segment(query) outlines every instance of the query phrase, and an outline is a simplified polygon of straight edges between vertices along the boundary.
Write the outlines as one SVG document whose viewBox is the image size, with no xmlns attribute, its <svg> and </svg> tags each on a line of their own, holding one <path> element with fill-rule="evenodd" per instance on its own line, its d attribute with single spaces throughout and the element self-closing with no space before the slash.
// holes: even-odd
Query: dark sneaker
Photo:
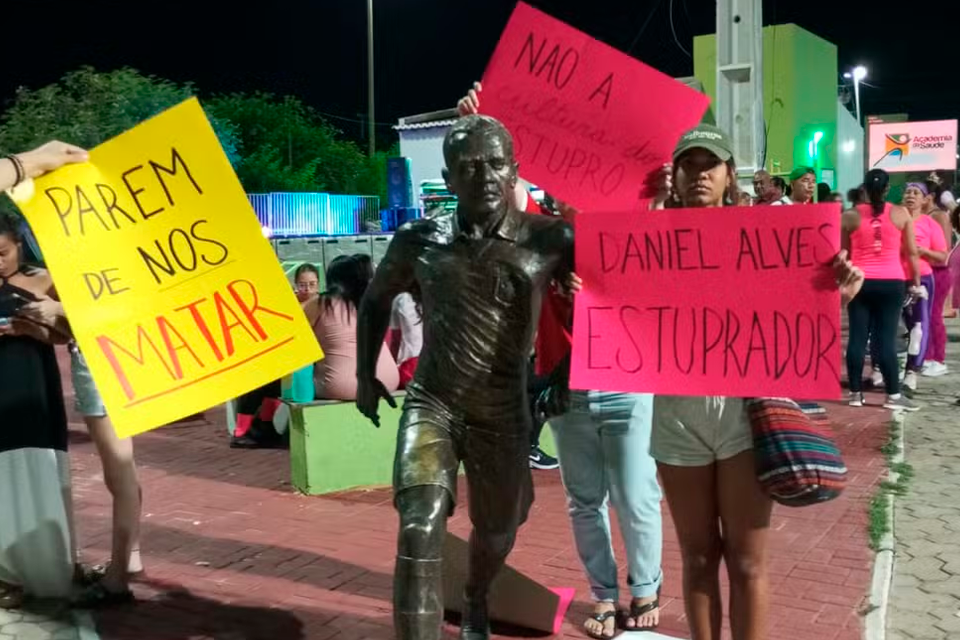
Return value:
<svg viewBox="0 0 960 640">
<path fill-rule="evenodd" d="M 233 436 L 230 441 L 230 447 L 238 449 L 253 449 L 262 448 L 259 442 L 248 436 L 244 435 L 239 437 Z"/>
<path fill-rule="evenodd" d="M 920 406 L 903 395 L 899 396 L 901 397 L 895 399 L 888 397 L 883 407 L 894 411 L 899 411 L 914 412 L 919 411 Z"/>
<path fill-rule="evenodd" d="M 557 459 L 544 453 L 538 446 L 534 446 L 531 450 L 529 457 L 529 466 L 534 469 L 547 470 L 557 469 L 559 467 L 559 463 Z"/>
</svg>

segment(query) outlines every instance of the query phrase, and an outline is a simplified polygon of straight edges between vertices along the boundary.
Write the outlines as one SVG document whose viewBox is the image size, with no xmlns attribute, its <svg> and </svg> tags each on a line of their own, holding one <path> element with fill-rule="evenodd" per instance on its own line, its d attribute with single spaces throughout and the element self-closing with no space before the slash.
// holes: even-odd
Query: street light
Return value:
<svg viewBox="0 0 960 640">
<path fill-rule="evenodd" d="M 845 73 L 844 77 L 848 78 L 852 77 L 854 86 L 856 115 L 858 124 L 861 124 L 861 115 L 860 94 L 859 90 L 860 82 L 867 77 L 867 71 L 866 67 L 862 65 L 859 65 L 852 70 L 852 73 Z"/>
<path fill-rule="evenodd" d="M 369 154 L 372 159 L 375 152 L 375 121 L 374 78 L 374 36 L 373 13 L 373 0 L 367 0 L 367 56 L 368 67 L 367 71 L 368 81 L 368 134 Z"/>
<path fill-rule="evenodd" d="M 823 131 L 816 131 L 813 136 L 812 140 L 808 144 L 808 152 L 811 160 L 816 160 L 818 157 L 818 143 L 822 140 L 824 135 Z"/>
</svg>

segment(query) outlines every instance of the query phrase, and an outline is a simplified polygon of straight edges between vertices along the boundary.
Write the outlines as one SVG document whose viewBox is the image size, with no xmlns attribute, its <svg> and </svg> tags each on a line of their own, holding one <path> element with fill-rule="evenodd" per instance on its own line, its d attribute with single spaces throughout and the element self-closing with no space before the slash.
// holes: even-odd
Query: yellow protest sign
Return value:
<svg viewBox="0 0 960 640">
<path fill-rule="evenodd" d="M 320 347 L 199 102 L 192 98 L 94 149 L 87 164 L 68 166 L 37 180 L 29 201 L 19 203 L 36 235 L 75 334 L 119 435 L 127 436 L 146 431 L 226 401 L 322 358 Z"/>
</svg>

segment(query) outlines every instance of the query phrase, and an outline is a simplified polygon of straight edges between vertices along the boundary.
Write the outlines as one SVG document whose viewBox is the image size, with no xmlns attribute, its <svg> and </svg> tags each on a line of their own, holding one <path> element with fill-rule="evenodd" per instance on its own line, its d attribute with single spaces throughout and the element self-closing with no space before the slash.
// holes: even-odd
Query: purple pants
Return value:
<svg viewBox="0 0 960 640">
<path fill-rule="evenodd" d="M 919 323 L 922 330 L 922 337 L 917 355 L 909 356 L 907 362 L 907 371 L 918 371 L 922 369 L 931 334 L 931 311 L 936 294 L 936 290 L 933 275 L 925 275 L 920 278 L 921 285 L 927 289 L 928 295 L 927 299 L 921 299 L 904 308 L 904 321 L 908 331 Z"/>
<path fill-rule="evenodd" d="M 960 309 L 960 243 L 952 251 L 948 260 L 948 267 L 950 271 L 953 288 L 953 294 L 951 304 L 951 309 Z"/>
<path fill-rule="evenodd" d="M 944 309 L 946 301 L 950 292 L 952 283 L 950 269 L 946 267 L 934 268 L 933 278 L 935 291 L 932 300 L 931 315 L 931 333 L 928 348 L 928 360 L 944 363 L 946 354 L 947 334 L 944 318 Z"/>
</svg>

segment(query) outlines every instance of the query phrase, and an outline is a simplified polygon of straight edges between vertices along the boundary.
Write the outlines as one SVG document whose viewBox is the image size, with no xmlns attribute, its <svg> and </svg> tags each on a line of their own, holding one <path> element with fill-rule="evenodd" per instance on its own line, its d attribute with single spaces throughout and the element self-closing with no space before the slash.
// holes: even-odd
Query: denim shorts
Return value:
<svg viewBox="0 0 960 640">
<path fill-rule="evenodd" d="M 107 415 L 105 406 L 85 360 L 78 346 L 74 343 L 69 346 L 71 357 L 71 374 L 75 397 L 75 409 L 85 417 L 103 417 Z"/>
</svg>

